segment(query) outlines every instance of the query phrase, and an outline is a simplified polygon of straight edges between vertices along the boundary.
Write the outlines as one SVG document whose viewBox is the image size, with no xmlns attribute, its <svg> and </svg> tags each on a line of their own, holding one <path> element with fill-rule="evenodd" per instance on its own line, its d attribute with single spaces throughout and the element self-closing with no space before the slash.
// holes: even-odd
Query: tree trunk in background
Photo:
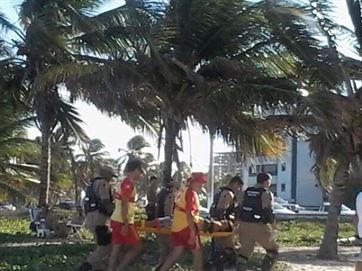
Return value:
<svg viewBox="0 0 362 271">
<path fill-rule="evenodd" d="M 327 218 L 325 230 L 321 246 L 320 247 L 318 257 L 324 259 L 336 259 L 338 255 L 338 251 L 337 240 L 339 228 L 339 219 L 341 208 L 342 203 L 344 198 L 346 187 L 348 183 L 350 174 L 350 163 L 349 159 L 346 159 L 340 163 L 335 174 L 333 182 L 333 189 L 330 195 L 330 205 Z"/>
<path fill-rule="evenodd" d="M 45 122 L 42 122 L 41 127 L 42 140 L 41 141 L 41 153 L 40 176 L 40 186 L 38 202 L 39 206 L 46 204 L 48 204 L 49 200 L 50 177 L 51 167 L 51 146 L 50 135 L 51 133 L 49 123 Z"/>
<path fill-rule="evenodd" d="M 71 170 L 72 176 L 74 183 L 74 192 L 75 202 L 76 206 L 79 206 L 80 204 L 79 185 L 78 178 L 76 171 L 76 162 L 74 156 L 73 151 L 68 145 L 67 147 L 69 156 L 71 163 Z"/>
<path fill-rule="evenodd" d="M 178 125 L 174 119 L 170 118 L 169 118 L 166 123 L 165 129 L 165 133 L 164 160 L 163 179 L 163 183 L 169 183 L 172 178 L 172 167 L 174 150 L 176 137 L 179 130 Z"/>
<path fill-rule="evenodd" d="M 213 201 L 214 191 L 214 161 L 213 157 L 214 153 L 214 134 L 216 134 L 212 131 L 209 131 L 210 143 L 210 147 L 209 152 L 210 150 L 209 157 L 209 164 L 208 183 L 208 193 L 207 208 L 210 209 Z"/>
</svg>

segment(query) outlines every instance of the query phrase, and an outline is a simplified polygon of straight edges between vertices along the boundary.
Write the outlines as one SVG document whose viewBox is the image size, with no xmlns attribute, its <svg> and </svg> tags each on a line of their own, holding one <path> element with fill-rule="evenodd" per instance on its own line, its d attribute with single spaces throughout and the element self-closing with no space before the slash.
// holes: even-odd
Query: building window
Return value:
<svg viewBox="0 0 362 271">
<path fill-rule="evenodd" d="M 284 184 L 281 184 L 281 192 L 285 192 L 286 190 L 286 184 L 282 183 Z"/>
<path fill-rule="evenodd" d="M 286 163 L 282 163 L 281 166 L 281 171 L 285 171 L 286 169 Z"/>
<path fill-rule="evenodd" d="M 265 164 L 263 165 L 252 165 L 248 168 L 249 174 L 249 176 L 255 176 L 259 173 L 264 172 L 268 173 L 274 176 L 277 176 L 278 170 L 278 164 Z"/>
</svg>

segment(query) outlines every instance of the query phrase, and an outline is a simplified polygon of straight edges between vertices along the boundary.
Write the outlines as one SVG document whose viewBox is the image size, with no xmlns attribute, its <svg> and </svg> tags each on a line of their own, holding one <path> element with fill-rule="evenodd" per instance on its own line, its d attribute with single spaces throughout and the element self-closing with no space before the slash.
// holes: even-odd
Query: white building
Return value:
<svg viewBox="0 0 362 271">
<path fill-rule="evenodd" d="M 247 187 L 255 184 L 257 173 L 264 172 L 270 173 L 273 176 L 271 189 L 276 195 L 291 202 L 296 202 L 301 205 L 308 206 L 319 206 L 322 202 L 322 192 L 318 185 L 317 181 L 314 175 L 311 171 L 314 162 L 310 155 L 308 143 L 302 140 L 291 139 L 288 145 L 288 150 L 283 153 L 280 157 L 271 158 L 261 157 L 252 158 L 247 160 L 242 171 L 242 175 Z"/>
</svg>

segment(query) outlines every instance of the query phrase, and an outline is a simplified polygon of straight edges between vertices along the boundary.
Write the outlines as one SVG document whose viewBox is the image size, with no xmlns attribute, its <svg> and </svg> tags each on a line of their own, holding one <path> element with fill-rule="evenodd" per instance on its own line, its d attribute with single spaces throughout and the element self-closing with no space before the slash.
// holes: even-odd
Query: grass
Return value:
<svg viewBox="0 0 362 271">
<path fill-rule="evenodd" d="M 39 239 L 30 238 L 28 230 L 29 222 L 25 219 L 0 219 L 0 271 L 11 270 L 38 271 L 48 270 L 57 271 L 66 271 L 74 270 L 79 263 L 86 258 L 87 254 L 93 249 L 94 245 L 88 242 L 71 244 L 67 243 L 53 245 L 39 244 Z M 291 221 L 278 223 L 278 242 L 283 246 L 308 246 L 319 245 L 324 228 L 324 224 L 319 222 L 300 222 Z M 152 235 L 147 235 L 147 237 L 143 236 L 143 251 L 138 260 L 128 269 L 134 271 L 141 270 L 151 270 L 151 267 L 156 265 L 158 255 L 156 242 Z M 354 230 L 351 225 L 344 223 L 340 225 L 340 237 L 349 237 L 354 235 Z M 175 270 L 179 271 L 186 270 L 190 262 L 190 255 L 185 256 Z M 252 265 L 258 262 L 260 255 L 255 255 L 251 262 Z M 203 239 L 206 250 L 209 240 Z M 24 246 L 26 242 L 34 242 Z"/>
</svg>

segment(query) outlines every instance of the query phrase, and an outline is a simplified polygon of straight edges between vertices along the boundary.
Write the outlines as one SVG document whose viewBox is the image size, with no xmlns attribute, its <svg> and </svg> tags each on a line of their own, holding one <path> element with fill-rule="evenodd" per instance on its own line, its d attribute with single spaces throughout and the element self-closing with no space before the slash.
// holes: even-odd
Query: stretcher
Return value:
<svg viewBox="0 0 362 271">
<path fill-rule="evenodd" d="M 136 226 L 137 231 L 142 232 L 159 234 L 170 235 L 171 233 L 171 229 L 169 228 L 163 228 L 149 227 L 143 226 L 145 227 L 140 226 Z M 233 232 L 212 232 L 212 233 L 200 231 L 200 235 L 206 237 L 227 237 L 233 234 L 231 233 Z"/>
<path fill-rule="evenodd" d="M 201 236 L 210 237 L 226 237 L 232 235 L 232 227 L 230 226 L 230 222 L 226 221 L 227 220 L 221 221 L 215 221 L 211 222 L 211 221 L 200 220 L 197 225 L 199 229 Z M 141 232 L 161 234 L 170 235 L 171 233 L 171 219 L 167 217 L 165 218 L 158 219 L 151 221 L 146 221 L 142 220 L 138 221 L 135 221 L 135 224 L 137 231 Z M 206 231 L 203 230 L 206 222 L 210 227 L 206 227 L 210 230 Z"/>
</svg>

